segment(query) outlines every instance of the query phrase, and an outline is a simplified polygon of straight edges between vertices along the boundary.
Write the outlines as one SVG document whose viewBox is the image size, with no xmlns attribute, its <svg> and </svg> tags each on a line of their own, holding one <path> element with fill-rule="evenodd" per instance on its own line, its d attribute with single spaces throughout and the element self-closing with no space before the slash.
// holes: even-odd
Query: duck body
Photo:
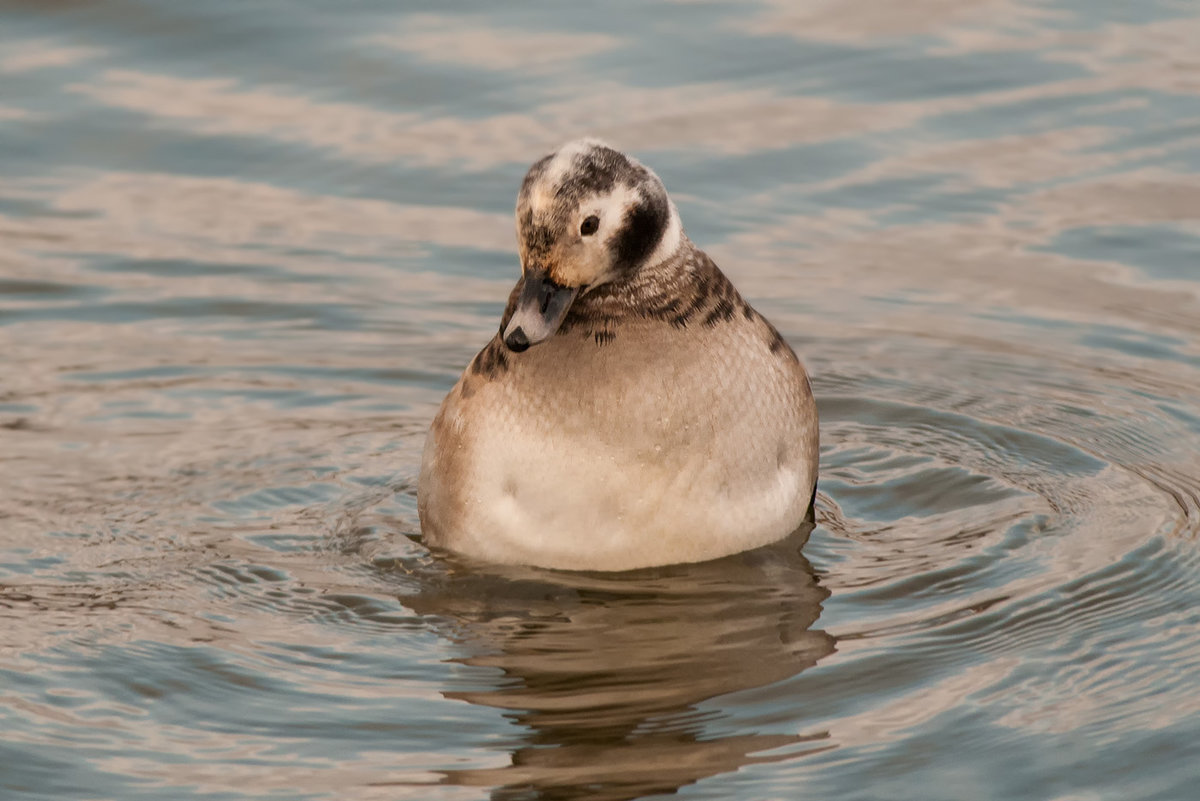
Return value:
<svg viewBox="0 0 1200 801">
<path fill-rule="evenodd" d="M 804 368 L 778 332 L 741 297 L 716 264 L 684 237 L 668 200 L 667 215 L 632 267 L 596 285 L 584 280 L 556 321 L 556 292 L 570 293 L 569 280 L 546 278 L 523 248 L 524 275 L 512 293 L 498 333 L 472 361 L 437 412 L 426 443 L 417 496 L 422 528 L 427 543 L 487 561 L 577 570 L 618 570 L 711 559 L 763 545 L 787 536 L 809 516 L 817 476 L 818 436 L 816 407 Z M 627 209 L 611 216 L 607 249 L 615 253 L 622 245 L 622 224 L 632 218 Z M 571 144 L 573 162 L 603 145 L 589 142 Z M 636 203 L 647 191 L 635 183 L 621 204 Z M 518 207 L 518 233 L 530 182 L 528 177 Z M 556 167 L 567 181 L 578 164 Z M 609 196 L 583 201 L 583 214 Z M 570 216 L 565 230 L 576 231 L 576 216 Z"/>
</svg>

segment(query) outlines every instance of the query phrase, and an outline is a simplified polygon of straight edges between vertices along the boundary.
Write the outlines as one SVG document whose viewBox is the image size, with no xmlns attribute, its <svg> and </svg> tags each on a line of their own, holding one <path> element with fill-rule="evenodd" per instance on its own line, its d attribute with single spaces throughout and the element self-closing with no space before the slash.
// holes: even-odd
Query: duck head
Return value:
<svg viewBox="0 0 1200 801">
<path fill-rule="evenodd" d="M 659 177 L 636 160 L 594 139 L 572 141 L 535 163 L 527 173 L 518 196 L 515 216 L 524 285 L 512 315 L 501 336 L 509 350 L 520 352 L 553 336 L 578 297 L 603 285 L 627 281 L 641 269 L 664 261 L 679 249 L 683 236 L 676 211 Z"/>
</svg>

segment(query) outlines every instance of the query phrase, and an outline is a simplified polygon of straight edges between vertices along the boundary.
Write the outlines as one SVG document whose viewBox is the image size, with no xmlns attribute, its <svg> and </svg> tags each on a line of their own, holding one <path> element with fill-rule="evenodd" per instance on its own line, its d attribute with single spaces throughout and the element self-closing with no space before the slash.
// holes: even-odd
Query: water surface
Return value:
<svg viewBox="0 0 1200 801">
<path fill-rule="evenodd" d="M 1191 799 L 1200 783 L 1200 65 L 1200 11 L 1187 2 L 757 2 L 443 4 L 3 0 L 0 13 L 0 794 L 4 799 L 471 799 L 798 798 Z M 459 371 L 490 336 L 517 270 L 510 209 L 526 165 L 560 142 L 586 133 L 603 137 L 648 161 L 671 189 L 689 233 L 780 328 L 811 369 L 822 417 L 822 471 L 816 529 L 767 549 L 710 563 L 604 576 L 497 568 L 434 557 L 420 543 L 414 488 L 425 428 Z"/>
</svg>

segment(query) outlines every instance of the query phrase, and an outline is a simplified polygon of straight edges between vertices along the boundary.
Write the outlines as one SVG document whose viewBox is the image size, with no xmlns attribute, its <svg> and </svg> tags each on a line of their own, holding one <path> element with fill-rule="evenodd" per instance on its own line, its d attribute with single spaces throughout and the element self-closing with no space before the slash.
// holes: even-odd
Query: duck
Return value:
<svg viewBox="0 0 1200 801">
<path fill-rule="evenodd" d="M 780 541 L 812 521 L 818 469 L 818 413 L 808 373 L 778 329 L 748 303 L 709 256 L 690 241 L 661 179 L 638 160 L 594 138 L 570 141 L 532 164 L 519 189 L 515 212 L 521 276 L 510 293 L 496 333 L 467 366 L 431 421 L 418 480 L 418 515 L 424 544 L 475 561 L 573 571 L 619 571 L 712 560 Z"/>
</svg>

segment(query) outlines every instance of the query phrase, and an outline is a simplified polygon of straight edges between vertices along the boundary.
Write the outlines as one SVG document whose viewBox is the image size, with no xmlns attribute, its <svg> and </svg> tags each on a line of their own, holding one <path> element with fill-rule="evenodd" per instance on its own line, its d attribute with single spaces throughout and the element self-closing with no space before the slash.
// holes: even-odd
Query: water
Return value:
<svg viewBox="0 0 1200 801">
<path fill-rule="evenodd" d="M 687 799 L 1193 799 L 1200 784 L 1200 66 L 1200 11 L 1190 2 L 921 2 L 913 3 L 443 4 L 5 0 L 0 10 L 0 797 L 7 799 L 628 799 L 674 793 Z M 441 397 L 490 334 L 517 271 L 510 210 L 525 166 L 550 147 L 585 132 L 607 138 L 654 165 L 675 197 L 689 232 L 790 339 L 812 371 L 824 428 L 818 524 L 809 538 L 713 563 L 605 577 L 493 568 L 432 558 L 419 542 L 414 483 L 425 429 Z"/>
</svg>

